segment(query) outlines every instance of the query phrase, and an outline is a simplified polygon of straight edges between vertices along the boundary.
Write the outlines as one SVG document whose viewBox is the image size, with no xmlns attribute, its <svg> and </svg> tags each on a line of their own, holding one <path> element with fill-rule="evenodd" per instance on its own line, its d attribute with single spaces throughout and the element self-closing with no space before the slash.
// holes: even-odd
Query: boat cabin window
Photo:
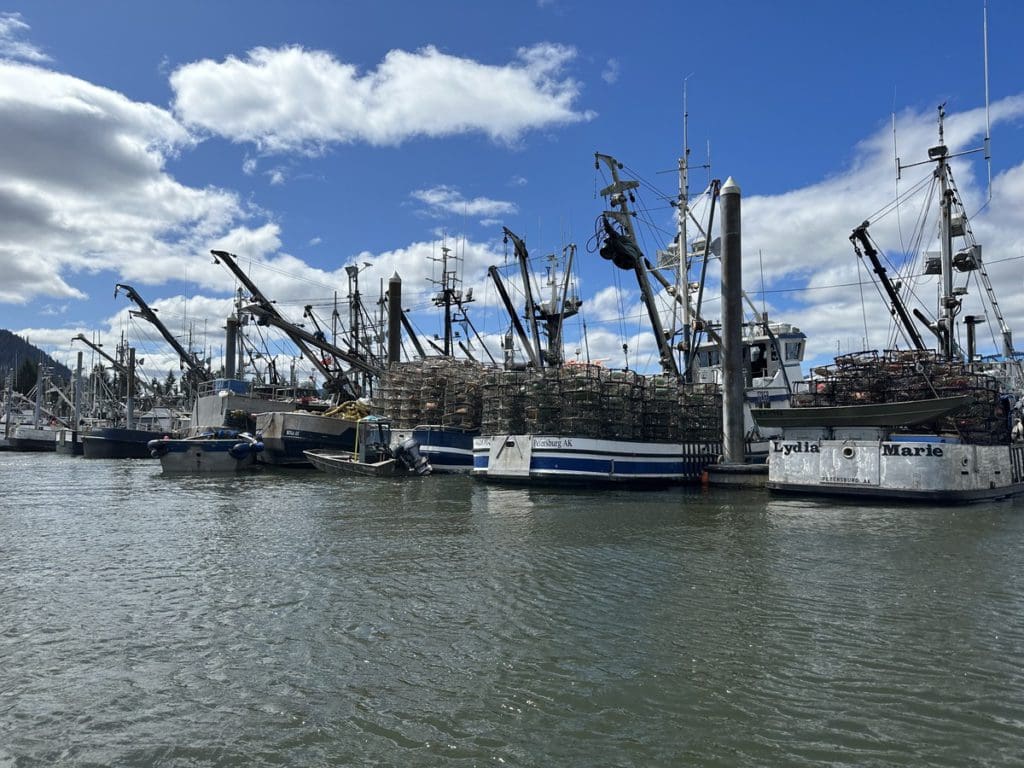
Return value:
<svg viewBox="0 0 1024 768">
<path fill-rule="evenodd" d="M 388 445 L 390 442 L 390 426 L 384 423 L 369 423 L 364 426 L 364 440 L 366 445 Z"/>
<path fill-rule="evenodd" d="M 702 350 L 698 354 L 698 365 L 701 367 L 708 367 L 718 365 L 720 364 L 720 351 L 716 346 L 715 348 Z"/>
<path fill-rule="evenodd" d="M 768 360 L 767 345 L 762 343 L 750 345 L 747 349 L 747 353 L 750 361 L 751 372 L 751 376 L 756 378 L 765 376 L 767 372 Z"/>
<path fill-rule="evenodd" d="M 800 361 L 802 358 L 803 341 L 785 341 L 785 356 L 787 361 Z"/>
</svg>

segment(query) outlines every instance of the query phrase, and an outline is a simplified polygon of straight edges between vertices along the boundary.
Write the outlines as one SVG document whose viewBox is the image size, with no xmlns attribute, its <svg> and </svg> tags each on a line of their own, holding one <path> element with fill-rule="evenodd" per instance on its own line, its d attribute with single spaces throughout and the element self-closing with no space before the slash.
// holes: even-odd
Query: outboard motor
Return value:
<svg viewBox="0 0 1024 768">
<path fill-rule="evenodd" d="M 403 441 L 394 448 L 394 458 L 409 470 L 420 476 L 426 476 L 432 473 L 432 468 L 428 461 L 420 452 L 418 442 L 414 439 L 410 437 Z"/>
</svg>

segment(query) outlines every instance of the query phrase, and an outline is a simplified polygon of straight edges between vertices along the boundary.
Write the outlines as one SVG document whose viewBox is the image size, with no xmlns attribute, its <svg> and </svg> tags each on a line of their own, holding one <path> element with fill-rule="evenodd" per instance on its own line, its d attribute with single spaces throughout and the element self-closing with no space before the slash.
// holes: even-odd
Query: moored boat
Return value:
<svg viewBox="0 0 1024 768">
<path fill-rule="evenodd" d="M 303 410 L 258 412 L 254 414 L 255 428 L 262 436 L 265 448 L 260 460 L 265 463 L 284 466 L 310 466 L 310 461 L 305 452 L 311 450 L 350 450 L 354 447 L 356 438 L 356 420 L 366 411 L 358 408 L 354 402 L 320 413 L 315 413 Z"/>
<path fill-rule="evenodd" d="M 55 426 L 48 425 L 19 424 L 8 437 L 8 443 L 11 450 L 25 452 L 55 452 L 58 430 Z"/>
<path fill-rule="evenodd" d="M 869 260 L 890 304 L 890 309 L 911 349 L 858 353 L 837 357 L 833 364 L 819 369 L 807 390 L 796 395 L 791 410 L 780 412 L 754 411 L 754 418 L 766 426 L 782 427 L 782 435 L 772 440 L 767 488 L 776 492 L 948 503 L 964 503 L 1024 494 L 1024 445 L 1021 441 L 1020 412 L 1024 372 L 996 298 L 952 176 L 949 150 L 942 142 L 944 112 L 939 108 L 939 144 L 928 150 L 929 160 L 935 163 L 930 199 L 938 199 L 939 257 L 927 256 L 919 275 L 937 275 L 939 301 L 934 321 L 915 308 L 913 314 L 938 340 L 938 349 L 928 349 L 899 289 L 889 279 L 868 233 L 869 221 L 854 229 L 850 239 L 858 256 Z M 988 316 L 993 316 L 1000 326 L 1003 347 L 1000 360 L 982 360 L 976 351 L 974 326 Z M 966 314 L 967 285 L 955 285 L 957 275 L 983 283 L 984 314 Z M 961 326 L 967 339 L 966 350 L 960 348 Z"/>
<path fill-rule="evenodd" d="M 522 482 L 534 484 L 618 484 L 634 486 L 656 486 L 691 482 L 699 479 L 706 467 L 716 459 L 707 443 L 690 443 L 608 440 L 538 434 L 518 434 L 514 435 L 481 437 L 474 440 L 475 476 L 485 480 L 509 483 Z"/>
<path fill-rule="evenodd" d="M 183 427 L 187 419 L 180 416 L 171 409 L 161 407 L 151 409 L 133 420 L 133 426 L 105 426 L 95 427 L 79 435 L 82 446 L 82 455 L 88 459 L 141 459 L 150 458 L 151 454 L 148 445 L 150 441 L 159 437 L 181 437 L 184 431 Z"/>
<path fill-rule="evenodd" d="M 564 362 L 563 320 L 579 310 L 580 301 L 569 297 L 568 286 L 573 246 L 559 285 L 553 287 L 551 301 L 544 306 L 533 300 L 526 247 L 522 240 L 506 229 L 505 234 L 514 244 L 521 271 L 528 329 L 523 327 L 494 266 L 490 271 L 528 360 L 519 370 L 498 371 L 485 378 L 481 435 L 473 440 L 473 477 L 491 482 L 545 484 L 604 483 L 637 487 L 698 482 L 721 452 L 721 397 L 717 385 L 690 382 L 677 360 L 678 348 L 670 340 L 650 275 L 664 279 L 638 248 L 629 202 L 640 182 L 620 179 L 621 164 L 610 156 L 597 154 L 596 162 L 607 167 L 613 182 L 601 191 L 612 209 L 604 211 L 595 240 L 602 242 L 599 255 L 635 276 L 657 350 L 661 373 L 650 375 L 586 363 Z M 671 301 L 688 301 L 667 281 L 662 285 Z"/>
<path fill-rule="evenodd" d="M 164 473 L 228 473 L 253 469 L 256 464 L 256 458 L 264 448 L 257 435 L 225 428 L 209 428 L 187 438 L 163 438 L 151 440 L 148 445 L 152 456 L 159 459 Z"/>
<path fill-rule="evenodd" d="M 414 475 L 425 476 L 432 472 L 431 465 L 419 452 L 417 443 L 409 439 L 397 445 L 393 445 L 389 421 L 382 417 L 371 415 L 357 421 L 357 435 L 354 450 L 313 449 L 304 451 L 307 458 L 317 470 L 333 474 L 376 476 Z"/>
</svg>

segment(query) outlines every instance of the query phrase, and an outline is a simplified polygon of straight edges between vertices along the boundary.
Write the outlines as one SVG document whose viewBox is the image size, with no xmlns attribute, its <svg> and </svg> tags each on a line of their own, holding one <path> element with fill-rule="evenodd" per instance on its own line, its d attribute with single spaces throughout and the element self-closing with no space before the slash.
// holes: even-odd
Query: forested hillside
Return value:
<svg viewBox="0 0 1024 768">
<path fill-rule="evenodd" d="M 72 377 L 68 368 L 52 359 L 44 352 L 20 337 L 4 329 L 0 329 L 0 388 L 4 385 L 10 372 L 15 374 L 15 388 L 19 391 L 26 392 L 25 383 L 30 389 L 35 383 L 37 366 L 41 362 L 50 368 L 52 378 L 67 381 Z"/>
</svg>

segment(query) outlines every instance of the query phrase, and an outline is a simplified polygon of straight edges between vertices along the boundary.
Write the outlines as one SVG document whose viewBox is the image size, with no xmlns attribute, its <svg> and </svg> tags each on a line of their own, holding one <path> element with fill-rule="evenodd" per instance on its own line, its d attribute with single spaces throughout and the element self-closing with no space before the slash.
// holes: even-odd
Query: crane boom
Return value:
<svg viewBox="0 0 1024 768">
<path fill-rule="evenodd" d="M 115 285 L 115 298 L 122 289 L 130 300 L 134 302 L 139 308 L 139 314 L 153 325 L 178 354 L 182 362 L 202 381 L 209 381 L 213 379 L 212 375 L 194 353 L 187 351 L 159 319 L 154 311 L 142 298 L 132 286 L 120 283 Z"/>
</svg>

